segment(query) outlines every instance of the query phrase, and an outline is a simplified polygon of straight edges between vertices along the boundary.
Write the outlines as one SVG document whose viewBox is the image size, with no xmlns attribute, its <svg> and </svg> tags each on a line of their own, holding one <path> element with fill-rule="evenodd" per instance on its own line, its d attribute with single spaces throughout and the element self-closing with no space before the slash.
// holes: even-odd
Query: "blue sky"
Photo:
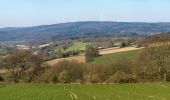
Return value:
<svg viewBox="0 0 170 100">
<path fill-rule="evenodd" d="M 107 21 L 128 22 L 170 22 L 170 0 L 0 0 L 0 27 L 8 27 L 27 26 L 31 26 L 45 24 L 50 24 L 67 22 L 84 21 L 101 21 L 99 20 Z"/>
</svg>

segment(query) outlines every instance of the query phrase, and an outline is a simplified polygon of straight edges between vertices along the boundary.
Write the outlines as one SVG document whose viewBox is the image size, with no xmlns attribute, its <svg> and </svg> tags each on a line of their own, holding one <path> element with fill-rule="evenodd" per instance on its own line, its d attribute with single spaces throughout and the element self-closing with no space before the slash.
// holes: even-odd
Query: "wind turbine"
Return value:
<svg viewBox="0 0 170 100">
<path fill-rule="evenodd" d="M 100 16 L 100 23 L 103 23 L 104 21 L 102 13 Z"/>
</svg>

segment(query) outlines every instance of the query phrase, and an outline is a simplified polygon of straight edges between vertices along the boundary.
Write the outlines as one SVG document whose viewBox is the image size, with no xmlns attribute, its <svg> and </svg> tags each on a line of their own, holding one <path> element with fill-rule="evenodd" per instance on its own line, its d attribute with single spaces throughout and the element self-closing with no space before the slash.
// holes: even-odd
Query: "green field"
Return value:
<svg viewBox="0 0 170 100">
<path fill-rule="evenodd" d="M 80 50 L 85 49 L 86 43 L 80 42 L 75 42 L 71 45 L 73 46 L 71 46 L 66 50 L 69 51 L 76 50 Z"/>
<path fill-rule="evenodd" d="M 170 84 L 168 83 L 150 83 L 142 84 L 144 83 L 139 83 L 137 84 L 115 84 L 105 85 L 99 84 L 79 85 L 64 85 L 44 84 L 0 84 L 0 100 L 170 100 Z"/>
<path fill-rule="evenodd" d="M 94 62 L 108 62 L 120 59 L 121 58 L 128 57 L 129 58 L 137 56 L 140 51 L 141 50 L 134 50 L 132 51 L 128 51 L 115 53 L 103 55 L 98 57 L 93 58 Z"/>
</svg>

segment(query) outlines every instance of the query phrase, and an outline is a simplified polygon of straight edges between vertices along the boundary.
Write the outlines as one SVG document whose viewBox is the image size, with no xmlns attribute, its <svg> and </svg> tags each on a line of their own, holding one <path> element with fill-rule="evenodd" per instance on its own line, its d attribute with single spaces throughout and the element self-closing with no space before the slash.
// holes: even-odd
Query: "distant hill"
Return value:
<svg viewBox="0 0 170 100">
<path fill-rule="evenodd" d="M 99 22 L 95 21 L 89 22 L 91 21 L 87 22 L 77 22 L 65 23 L 49 25 L 45 25 L 30 27 L 16 27 L 18 28 L 12 27 L 4 28 L 0 29 L 0 41 L 13 41 L 30 40 L 34 40 L 53 39 L 51 38 L 56 39 L 69 37 L 86 36 L 104 34 L 113 34 L 118 33 L 116 34 L 123 33 L 134 33 L 147 34 L 163 32 L 169 32 L 170 30 L 170 23 L 150 23 L 132 22 Z"/>
</svg>

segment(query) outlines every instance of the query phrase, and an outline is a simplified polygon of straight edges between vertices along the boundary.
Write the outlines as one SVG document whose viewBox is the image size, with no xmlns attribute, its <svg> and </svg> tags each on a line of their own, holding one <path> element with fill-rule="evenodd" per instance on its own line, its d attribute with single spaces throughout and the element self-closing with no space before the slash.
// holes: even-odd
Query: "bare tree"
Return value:
<svg viewBox="0 0 170 100">
<path fill-rule="evenodd" d="M 163 43 L 165 44 L 161 44 L 156 46 L 149 47 L 144 50 L 141 53 L 140 59 L 139 60 L 141 68 L 142 66 L 141 70 L 143 74 L 143 76 L 145 76 L 149 78 L 153 81 L 166 81 L 167 76 L 168 72 L 168 69 L 170 69 L 170 45 L 167 43 Z"/>
<path fill-rule="evenodd" d="M 29 51 L 23 51 L 20 50 L 13 52 L 5 57 L 4 59 L 3 57 L 2 63 L 3 67 L 4 67 L 10 72 L 11 76 L 13 82 L 19 82 L 23 73 L 25 73 L 25 72 L 30 70 L 35 71 L 34 66 L 40 66 L 40 62 L 36 59 L 35 60 L 35 55 L 34 55 Z"/>
<path fill-rule="evenodd" d="M 90 44 L 92 45 L 87 45 L 86 48 L 85 56 L 86 58 L 86 62 L 90 62 L 92 59 L 94 57 L 99 55 L 99 51 L 97 46 L 95 45 L 94 45 Z"/>
</svg>

